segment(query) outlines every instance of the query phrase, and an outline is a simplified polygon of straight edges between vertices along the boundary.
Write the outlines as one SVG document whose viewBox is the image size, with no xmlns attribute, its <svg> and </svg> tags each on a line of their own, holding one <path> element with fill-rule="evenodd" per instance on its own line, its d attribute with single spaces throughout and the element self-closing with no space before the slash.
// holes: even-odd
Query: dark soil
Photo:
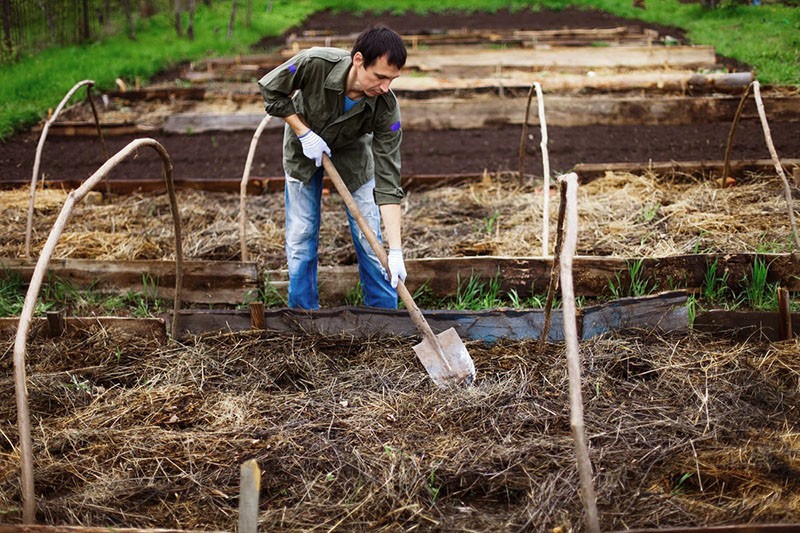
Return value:
<svg viewBox="0 0 800 533">
<path fill-rule="evenodd" d="M 730 126 L 724 122 L 681 126 L 621 126 L 549 127 L 549 154 L 553 171 L 568 170 L 578 163 L 598 163 L 631 161 L 722 160 Z M 568 9 L 561 11 L 500 11 L 490 14 L 451 13 L 422 15 L 365 14 L 360 16 L 322 12 L 309 18 L 302 28 L 346 33 L 357 31 L 371 23 L 384 23 L 402 32 L 430 32 L 451 28 L 519 28 L 538 29 L 567 27 L 594 28 L 640 24 L 685 41 L 682 30 L 622 19 L 599 11 Z M 403 147 L 404 175 L 517 170 L 520 126 L 499 126 L 492 129 L 437 131 L 405 131 Z M 252 132 L 220 132 L 189 135 L 152 134 L 164 145 L 172 158 L 177 178 L 241 177 Z M 42 162 L 42 172 L 51 178 L 70 179 L 88 177 L 103 163 L 99 142 L 93 138 L 51 136 L 47 139 Z M 39 133 L 27 132 L 0 144 L 0 180 L 30 180 Z M 267 129 L 262 136 L 252 169 L 252 176 L 282 176 L 280 131 Z M 740 125 L 733 152 L 733 158 L 769 158 L 760 125 L 756 120 L 744 120 Z M 793 157 L 800 153 L 800 123 L 772 122 L 771 127 L 778 154 L 783 157 Z M 111 176 L 132 178 L 161 177 L 160 164 L 156 156 L 149 151 L 115 169 Z M 528 172 L 541 173 L 538 128 L 530 128 Z M 116 152 L 139 135 L 107 138 L 110 153 Z"/>
<path fill-rule="evenodd" d="M 723 123 L 677 126 L 620 126 L 548 127 L 548 151 L 553 172 L 570 170 L 577 163 L 722 160 L 730 125 Z M 493 129 L 430 131 L 405 131 L 403 145 L 403 175 L 491 172 L 518 169 L 520 126 L 503 126 Z M 179 179 L 228 178 L 241 177 L 252 136 L 251 132 L 220 132 L 189 135 L 157 134 L 151 136 L 164 145 L 173 162 L 175 177 Z M 41 166 L 44 175 L 52 179 L 87 178 L 103 164 L 102 152 L 98 140 L 93 138 L 50 136 L 46 143 Z M 0 146 L 0 180 L 29 180 L 39 134 L 28 133 Z M 281 130 L 269 129 L 261 135 L 250 176 L 261 177 L 282 176 L 281 155 Z M 734 159 L 769 159 L 761 126 L 757 121 L 746 121 L 739 124 L 733 151 Z M 161 162 L 152 150 L 145 150 L 137 158 L 126 161 L 112 171 L 111 178 L 161 178 Z M 776 150 L 781 157 L 796 157 L 800 152 L 800 123 L 771 123 Z M 527 148 L 526 171 L 541 176 L 540 134 L 538 127 L 530 128 Z M 113 154 L 138 137 L 131 135 L 106 139 L 109 152 Z"/>
</svg>

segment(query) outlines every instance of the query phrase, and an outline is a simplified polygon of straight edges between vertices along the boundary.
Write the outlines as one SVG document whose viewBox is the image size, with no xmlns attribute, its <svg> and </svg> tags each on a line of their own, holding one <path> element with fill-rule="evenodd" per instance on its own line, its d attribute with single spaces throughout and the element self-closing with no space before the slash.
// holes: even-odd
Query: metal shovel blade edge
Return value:
<svg viewBox="0 0 800 533">
<path fill-rule="evenodd" d="M 451 385 L 471 385 L 474 381 L 476 372 L 473 360 L 469 354 L 466 347 L 454 328 L 451 327 L 435 336 L 442 350 L 442 356 L 438 352 L 435 345 L 426 338 L 422 342 L 412 347 L 431 378 L 438 387 L 445 387 Z"/>
</svg>

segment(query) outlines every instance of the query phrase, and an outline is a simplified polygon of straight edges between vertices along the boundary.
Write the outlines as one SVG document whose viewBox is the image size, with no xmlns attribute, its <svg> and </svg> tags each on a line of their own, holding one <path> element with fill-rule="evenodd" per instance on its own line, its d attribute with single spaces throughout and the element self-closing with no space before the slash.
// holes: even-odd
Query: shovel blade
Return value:
<svg viewBox="0 0 800 533">
<path fill-rule="evenodd" d="M 450 328 L 435 336 L 441 349 L 441 354 L 434 344 L 427 339 L 412 347 L 428 373 L 436 385 L 442 387 L 450 385 L 468 385 L 473 383 L 476 373 L 474 363 L 465 346 L 454 328 Z"/>
</svg>

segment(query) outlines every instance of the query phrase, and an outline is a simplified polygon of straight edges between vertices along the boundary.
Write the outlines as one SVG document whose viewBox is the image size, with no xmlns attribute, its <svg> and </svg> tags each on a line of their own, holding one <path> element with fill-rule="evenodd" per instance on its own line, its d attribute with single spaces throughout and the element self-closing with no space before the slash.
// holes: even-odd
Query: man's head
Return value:
<svg viewBox="0 0 800 533">
<path fill-rule="evenodd" d="M 392 30 L 384 26 L 372 26 L 361 33 L 358 37 L 351 51 L 351 57 L 355 58 L 357 53 L 361 54 L 365 68 L 372 66 L 379 58 L 385 55 L 388 64 L 398 69 L 402 69 L 406 61 L 407 53 L 403 42 L 401 36 Z"/>
<path fill-rule="evenodd" d="M 391 29 L 382 26 L 370 27 L 360 34 L 351 52 L 352 66 L 349 88 L 355 92 L 371 97 L 387 93 L 391 82 L 400 75 L 400 71 L 406 60 L 406 51 L 401 37 Z"/>
</svg>

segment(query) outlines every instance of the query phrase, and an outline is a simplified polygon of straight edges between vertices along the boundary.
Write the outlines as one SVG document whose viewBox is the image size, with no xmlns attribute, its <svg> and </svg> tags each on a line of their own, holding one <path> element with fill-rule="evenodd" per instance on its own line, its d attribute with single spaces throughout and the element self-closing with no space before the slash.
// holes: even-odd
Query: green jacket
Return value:
<svg viewBox="0 0 800 533">
<path fill-rule="evenodd" d="M 399 105 L 392 91 L 376 97 L 365 97 L 348 112 L 343 115 L 346 81 L 352 62 L 349 52 L 340 49 L 315 47 L 301 52 L 260 79 L 258 84 L 265 103 L 266 112 L 271 116 L 283 117 L 296 113 L 300 115 L 313 131 L 322 137 L 331 149 L 333 163 L 351 193 L 375 176 L 375 200 L 378 205 L 399 203 L 405 194 L 400 184 L 400 146 L 402 138 Z M 285 172 L 290 176 L 307 183 L 316 170 L 314 162 L 303 155 L 302 145 L 288 124 L 284 130 L 283 159 Z"/>
</svg>

